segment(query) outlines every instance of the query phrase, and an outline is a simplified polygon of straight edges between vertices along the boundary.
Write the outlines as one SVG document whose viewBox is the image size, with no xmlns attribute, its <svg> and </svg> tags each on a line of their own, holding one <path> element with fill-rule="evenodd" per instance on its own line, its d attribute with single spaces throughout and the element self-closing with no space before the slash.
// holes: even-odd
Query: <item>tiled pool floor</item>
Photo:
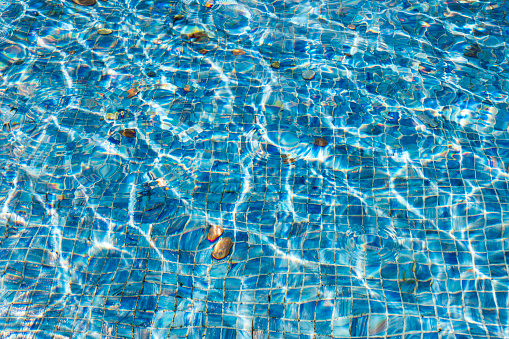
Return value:
<svg viewBox="0 0 509 339">
<path fill-rule="evenodd" d="M 1 1 L 0 8 L 0 329 L 0 338 L 316 338 L 509 338 L 509 229 L 509 202 L 508 5 L 501 1 L 240 1 L 85 0 Z"/>
</svg>

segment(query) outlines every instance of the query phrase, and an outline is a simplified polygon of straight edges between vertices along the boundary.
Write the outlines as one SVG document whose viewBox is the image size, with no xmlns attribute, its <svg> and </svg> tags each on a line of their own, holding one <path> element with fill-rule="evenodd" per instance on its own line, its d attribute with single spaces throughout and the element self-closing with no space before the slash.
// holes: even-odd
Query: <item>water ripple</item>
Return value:
<svg viewBox="0 0 509 339">
<path fill-rule="evenodd" d="M 283 336 L 357 337 L 422 335 L 504 337 L 508 332 L 503 305 L 509 290 L 504 247 L 509 171 L 508 150 L 509 113 L 507 77 L 508 6 L 502 3 L 466 1 L 430 2 L 368 2 L 186 0 L 182 1 L 101 0 L 89 7 L 70 1 L 0 1 L 0 209 L 0 319 L 6 336 L 37 335 L 131 337 L 270 337 L 281 331 Z M 209 226 L 220 225 L 234 244 L 228 256 L 218 261 L 211 256 L 215 244 L 206 239 Z"/>
</svg>

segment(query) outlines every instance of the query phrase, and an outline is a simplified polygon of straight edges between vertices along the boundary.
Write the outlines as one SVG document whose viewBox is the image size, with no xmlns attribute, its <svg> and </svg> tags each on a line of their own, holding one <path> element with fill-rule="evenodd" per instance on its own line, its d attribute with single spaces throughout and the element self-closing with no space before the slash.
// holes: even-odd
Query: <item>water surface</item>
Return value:
<svg viewBox="0 0 509 339">
<path fill-rule="evenodd" d="M 211 1 L 100 1 L 88 7 L 72 1 L 0 1 L 0 167 L 0 332 L 4 338 L 502 338 L 509 336 L 507 250 L 509 137 L 508 76 L 509 6 L 500 1 Z M 211 256 L 217 243 L 231 237 L 234 246 L 224 259 Z M 218 240 L 207 239 L 211 225 L 224 229 Z"/>
</svg>

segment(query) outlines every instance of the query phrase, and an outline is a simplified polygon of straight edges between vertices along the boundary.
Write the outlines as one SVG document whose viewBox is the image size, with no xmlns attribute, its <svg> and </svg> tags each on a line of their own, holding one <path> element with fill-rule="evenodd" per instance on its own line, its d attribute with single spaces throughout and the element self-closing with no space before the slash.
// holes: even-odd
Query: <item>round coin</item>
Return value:
<svg viewBox="0 0 509 339">
<path fill-rule="evenodd" d="M 72 0 L 75 4 L 83 6 L 91 6 L 96 4 L 97 0 Z"/>
</svg>

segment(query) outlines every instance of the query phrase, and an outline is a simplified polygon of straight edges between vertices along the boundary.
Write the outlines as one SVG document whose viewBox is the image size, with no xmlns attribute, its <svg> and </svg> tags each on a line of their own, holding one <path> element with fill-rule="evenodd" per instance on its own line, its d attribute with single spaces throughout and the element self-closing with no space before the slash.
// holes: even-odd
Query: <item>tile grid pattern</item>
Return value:
<svg viewBox="0 0 509 339">
<path fill-rule="evenodd" d="M 376 77 L 382 74 L 402 89 L 400 100 L 410 91 L 394 79 L 406 76 L 404 71 L 368 70 L 369 47 L 363 57 L 340 55 L 345 69 L 355 74 L 355 82 L 325 78 L 341 69 L 325 69 L 307 86 L 291 63 L 299 57 L 297 37 L 326 38 L 314 28 L 291 24 L 293 7 L 277 1 L 261 8 L 282 14 L 280 32 L 276 26 L 269 56 L 283 60 L 274 89 L 265 102 L 264 90 L 269 73 L 256 65 L 249 70 L 250 55 L 234 58 L 219 49 L 204 55 L 221 66 L 223 76 L 186 44 L 156 47 L 150 42 L 153 19 L 175 9 L 156 2 L 145 18 L 131 17 L 144 34 L 126 31 L 127 38 L 85 36 L 86 19 L 79 14 L 67 21 L 74 5 L 35 7 L 45 18 L 35 20 L 39 36 L 48 45 L 66 34 L 52 32 L 56 21 L 72 22 L 87 49 L 70 54 L 81 46 L 70 42 L 65 50 L 71 57 L 66 65 L 76 88 L 45 93 L 46 88 L 65 87 L 64 74 L 58 70 L 61 57 L 42 48 L 41 59 L 24 66 L 33 73 L 13 102 L 8 88 L 2 97 L 2 113 L 16 106 L 26 140 L 8 140 L 16 125 L 4 126 L 3 143 L 11 143 L 12 151 L 1 162 L 9 169 L 2 179 L 3 202 L 14 212 L 6 216 L 0 257 L 4 300 L 1 317 L 4 334 L 14 333 L 22 326 L 35 337 L 100 334 L 114 338 L 145 336 L 312 338 L 316 337 L 404 337 L 434 338 L 439 335 L 474 338 L 503 337 L 507 315 L 507 264 L 505 259 L 504 197 L 507 192 L 504 164 L 506 134 L 484 130 L 483 107 L 472 120 L 477 128 L 452 128 L 445 118 L 433 137 L 411 132 L 416 120 L 386 109 L 382 134 L 376 134 L 382 120 L 371 121 L 366 113 L 377 109 L 364 99 L 361 85 L 377 94 L 393 94 Z M 257 144 L 244 135 L 255 122 L 270 132 L 296 131 L 295 120 L 305 135 L 329 137 L 329 155 L 324 162 L 310 160 L 319 152 L 314 148 L 311 155 L 294 154 L 298 161 L 283 165 L 279 154 L 266 143 Z M 136 63 L 166 48 L 159 60 L 180 71 L 164 73 L 177 88 L 175 97 L 145 80 L 143 98 L 119 99 L 142 73 Z M 225 224 L 226 232 L 236 243 L 230 260 L 216 263 L 210 259 L 211 245 L 201 241 L 205 219 Z M 102 136 L 135 125 L 148 142 L 131 141 L 112 133 L 117 149 L 92 136 Z M 101 115 L 126 107 L 131 115 L 110 131 Z M 329 99 L 337 105 L 315 107 L 330 88 L 348 90 L 351 103 L 344 99 Z M 115 74 L 100 75 L 110 53 L 115 56 Z M 252 185 L 243 197 L 244 178 L 232 174 L 250 170 Z M 383 10 L 364 1 L 358 17 Z M 345 127 L 370 125 L 361 139 Z M 233 91 L 223 80 L 224 73 L 238 82 Z M 182 88 L 194 80 L 197 91 L 186 95 Z M 111 11 L 111 22 L 117 19 L 114 1 L 101 14 Z M 216 39 L 218 46 L 239 44 L 224 37 Z M 33 114 L 37 120 L 34 133 L 26 116 Z M 324 128 L 327 115 L 339 129 Z M 364 264 L 360 259 L 367 252 L 375 260 Z M 385 152 L 384 145 L 405 150 L 410 156 L 403 151 Z M 49 119 L 56 107 L 58 127 Z M 86 136 L 78 141 L 66 128 Z M 197 123 L 204 132 L 190 136 Z M 326 13 L 332 21 L 335 10 L 329 5 Z M 150 111 L 161 105 L 166 116 Z M 181 52 L 181 57 L 173 65 L 171 58 Z M 27 103 L 26 91 L 36 91 Z M 418 134 L 421 150 L 414 151 Z M 17 11 L 2 13 L 3 20 Z M 186 71 L 204 68 L 203 74 Z M 17 150 L 28 156 L 15 158 Z M 39 170 L 35 174 L 19 165 Z M 465 180 L 476 190 L 466 190 Z M 224 93 L 235 92 L 235 101 Z M 358 230 L 361 240 L 349 230 Z M 164 129 L 180 120 L 181 125 Z M 165 177 L 166 185 L 155 180 Z"/>
</svg>

